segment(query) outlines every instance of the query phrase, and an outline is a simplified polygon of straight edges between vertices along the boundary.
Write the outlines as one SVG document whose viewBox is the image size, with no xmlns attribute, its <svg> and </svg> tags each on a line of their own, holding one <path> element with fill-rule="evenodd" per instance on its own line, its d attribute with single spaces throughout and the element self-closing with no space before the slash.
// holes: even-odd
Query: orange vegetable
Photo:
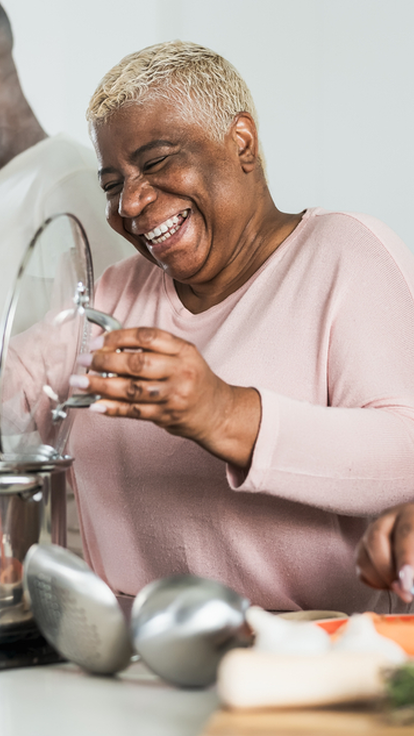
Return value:
<svg viewBox="0 0 414 736">
<path fill-rule="evenodd" d="M 414 656 L 414 616 L 410 615 L 380 615 L 370 612 L 365 614 L 371 618 L 378 633 L 383 636 L 393 640 L 402 647 L 409 656 Z"/>
<path fill-rule="evenodd" d="M 407 614 L 400 615 L 392 614 L 382 615 L 367 611 L 364 615 L 368 616 L 372 619 L 377 633 L 392 640 L 401 646 L 408 655 L 414 657 L 414 615 Z M 325 621 L 319 621 L 318 625 L 330 634 L 332 641 L 341 636 L 347 624 L 348 619 L 334 619 Z"/>
</svg>

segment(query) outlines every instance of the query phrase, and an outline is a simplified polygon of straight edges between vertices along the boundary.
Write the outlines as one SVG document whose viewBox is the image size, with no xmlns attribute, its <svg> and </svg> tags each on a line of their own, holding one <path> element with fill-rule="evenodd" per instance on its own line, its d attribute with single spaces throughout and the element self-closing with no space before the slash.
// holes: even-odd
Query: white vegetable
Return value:
<svg viewBox="0 0 414 736">
<path fill-rule="evenodd" d="M 350 617 L 338 639 L 333 641 L 332 648 L 336 650 L 355 652 L 377 652 L 382 654 L 391 664 L 400 664 L 407 660 L 407 655 L 399 644 L 379 634 L 376 629 L 374 623 L 370 617 L 363 614 L 355 614 Z"/>
<path fill-rule="evenodd" d="M 255 635 L 254 649 L 261 651 L 302 656 L 306 654 L 320 654 L 326 652 L 330 647 L 330 636 L 322 629 L 312 622 L 286 620 L 276 615 L 272 614 L 257 606 L 251 606 L 246 613 L 246 620 Z"/>
<path fill-rule="evenodd" d="M 223 704 L 231 708 L 241 708 L 319 706 L 369 700 L 383 694 L 383 687 L 381 673 L 383 667 L 389 668 L 389 660 L 381 654 L 331 651 L 318 657 L 281 655 L 245 649 L 233 649 L 224 656 L 219 666 L 217 686 L 219 696 Z"/>
</svg>

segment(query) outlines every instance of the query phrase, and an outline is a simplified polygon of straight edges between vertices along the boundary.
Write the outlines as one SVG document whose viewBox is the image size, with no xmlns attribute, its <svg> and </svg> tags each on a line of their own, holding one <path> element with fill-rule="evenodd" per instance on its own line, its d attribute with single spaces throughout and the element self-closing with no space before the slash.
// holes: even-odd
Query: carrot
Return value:
<svg viewBox="0 0 414 736">
<path fill-rule="evenodd" d="M 371 618 L 378 633 L 379 634 L 394 641 L 402 647 L 409 656 L 414 656 L 414 616 L 382 615 L 369 612 L 365 614 Z"/>
</svg>

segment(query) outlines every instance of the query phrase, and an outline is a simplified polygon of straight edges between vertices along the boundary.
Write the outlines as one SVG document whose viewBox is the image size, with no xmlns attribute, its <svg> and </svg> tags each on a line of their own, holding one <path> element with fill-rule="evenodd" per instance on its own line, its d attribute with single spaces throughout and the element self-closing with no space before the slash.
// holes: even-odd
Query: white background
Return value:
<svg viewBox="0 0 414 736">
<path fill-rule="evenodd" d="M 273 197 L 279 209 L 294 212 L 317 205 L 330 209 L 361 211 L 377 216 L 393 228 L 414 251 L 414 145 L 414 0 L 4 0 L 3 4 L 10 17 L 15 34 L 15 58 L 26 95 L 48 133 L 66 132 L 89 145 L 84 113 L 90 96 L 103 74 L 128 53 L 157 42 L 177 38 L 198 42 L 223 54 L 239 69 L 251 88 L 259 114 L 261 135 Z"/>
</svg>

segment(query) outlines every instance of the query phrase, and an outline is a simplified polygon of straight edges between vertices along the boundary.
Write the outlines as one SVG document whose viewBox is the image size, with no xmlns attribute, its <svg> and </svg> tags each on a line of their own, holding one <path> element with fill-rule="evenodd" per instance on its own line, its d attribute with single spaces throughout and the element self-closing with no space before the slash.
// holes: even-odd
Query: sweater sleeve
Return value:
<svg viewBox="0 0 414 736">
<path fill-rule="evenodd" d="M 267 387 L 259 387 L 262 405 L 261 424 L 249 472 L 246 477 L 233 467 L 227 467 L 228 482 L 233 490 L 266 493 L 340 514 L 367 516 L 377 513 L 391 505 L 414 499 L 414 325 L 413 272 L 410 254 L 400 259 L 370 232 L 363 248 L 354 248 L 346 265 L 341 264 L 335 276 L 335 305 L 329 316 L 329 342 L 326 359 L 322 360 L 320 370 L 326 371 L 328 391 L 326 405 L 314 404 L 279 394 Z"/>
</svg>

